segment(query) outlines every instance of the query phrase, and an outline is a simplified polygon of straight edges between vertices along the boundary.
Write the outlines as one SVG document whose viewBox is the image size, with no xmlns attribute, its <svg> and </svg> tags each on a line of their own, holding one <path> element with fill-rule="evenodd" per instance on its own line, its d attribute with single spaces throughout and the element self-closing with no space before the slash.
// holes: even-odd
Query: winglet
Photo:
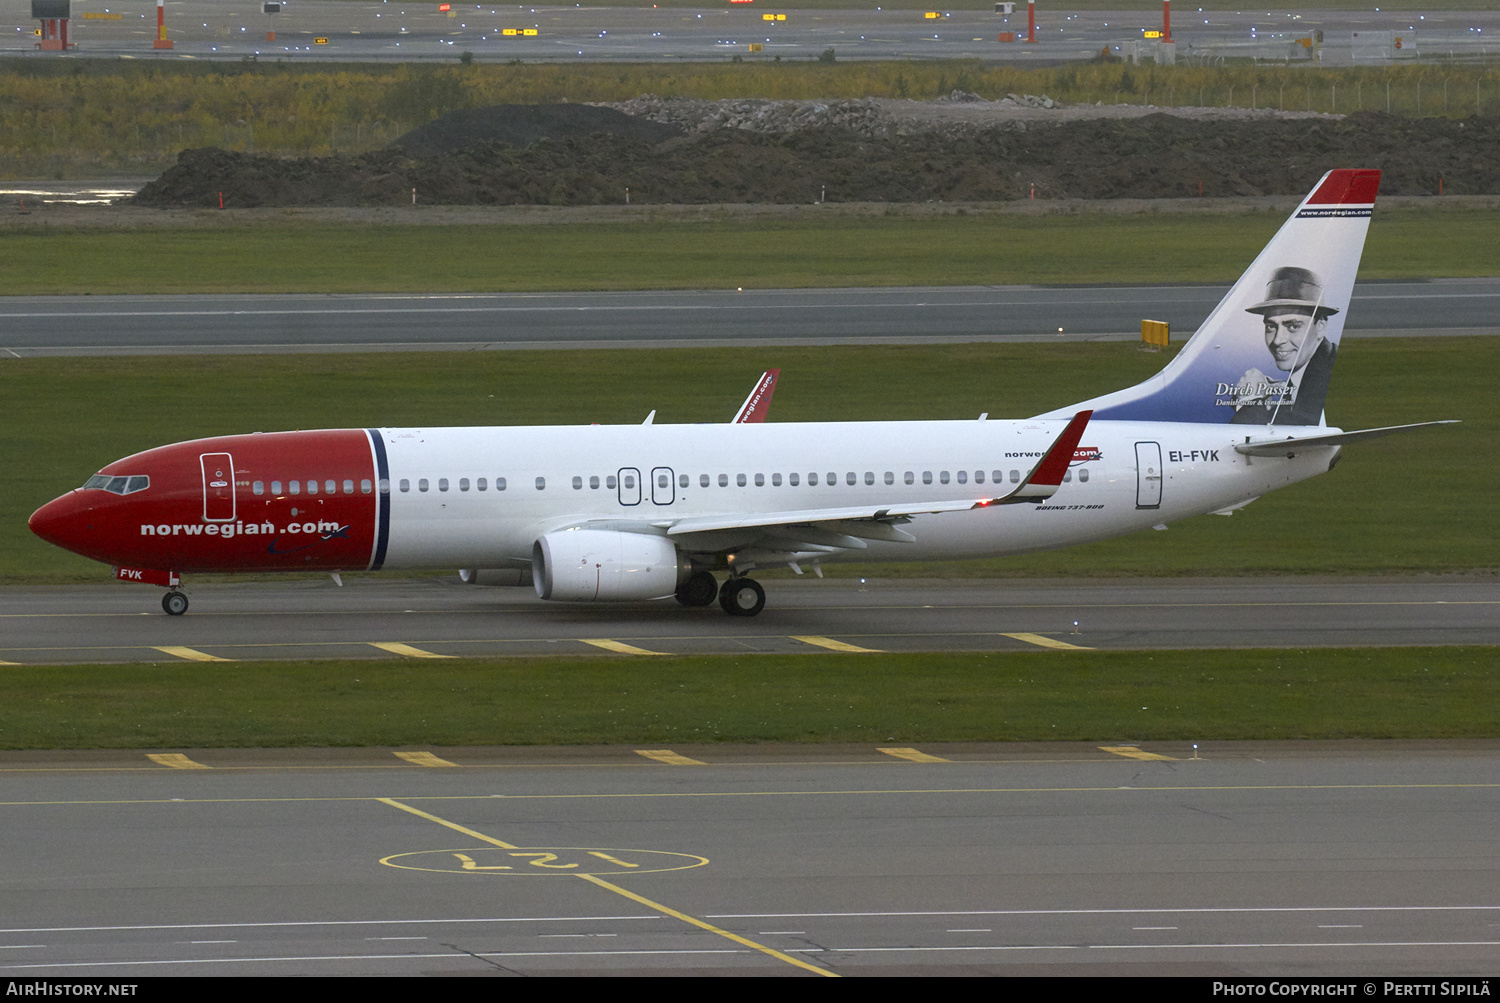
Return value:
<svg viewBox="0 0 1500 1003">
<path fill-rule="evenodd" d="M 1016 488 L 1005 496 L 982 504 L 1012 504 L 1045 500 L 1056 492 L 1073 460 L 1076 448 L 1092 415 L 1093 410 L 1085 410 L 1077 413 L 1045 454 Z"/>
<path fill-rule="evenodd" d="M 770 403 L 781 370 L 777 368 L 765 371 L 733 419 L 731 423 L 762 423 L 766 421 Z"/>
</svg>

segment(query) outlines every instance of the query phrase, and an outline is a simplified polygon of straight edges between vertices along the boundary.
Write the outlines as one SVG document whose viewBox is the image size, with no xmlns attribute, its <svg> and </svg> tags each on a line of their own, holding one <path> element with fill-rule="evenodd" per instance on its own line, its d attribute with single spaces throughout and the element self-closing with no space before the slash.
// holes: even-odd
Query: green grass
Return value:
<svg viewBox="0 0 1500 1003">
<path fill-rule="evenodd" d="M 1142 380 L 1164 364 L 1167 356 L 1141 352 L 1131 343 L 1066 344 L 655 350 L 174 357 L 169 366 L 155 358 L 8 359 L 0 363 L 0 425 L 7 433 L 5 473 L 0 485 L 0 582 L 101 580 L 104 567 L 44 543 L 26 530 L 25 515 L 115 459 L 168 441 L 257 430 L 405 425 L 637 422 L 655 408 L 660 422 L 725 421 L 763 368 L 780 365 L 784 372 L 771 413 L 773 421 L 906 419 L 1027 416 Z M 1327 407 L 1330 418 L 1348 429 L 1453 417 L 1465 424 L 1349 446 L 1335 472 L 1269 495 L 1230 518 L 1202 516 L 1153 532 L 1027 557 L 938 565 L 863 566 L 866 574 L 968 576 L 1379 574 L 1500 568 L 1500 539 L 1491 526 L 1495 498 L 1500 496 L 1500 396 L 1491 391 L 1492 374 L 1500 371 L 1500 338 L 1364 339 L 1345 343 Z"/>
<path fill-rule="evenodd" d="M 647 222 L 518 226 L 420 226 L 328 225 L 284 221 L 170 229 L 28 228 L 0 232 L 0 295 L 92 293 L 444 292 L 1049 283 L 1230 282 L 1284 221 L 1285 212 L 1014 215 L 1000 212 L 909 218 L 894 206 L 888 216 L 863 217 L 808 208 L 804 219 L 680 222 L 641 211 Z M 1362 279 L 1494 275 L 1494 234 L 1500 231 L 1500 208 L 1446 211 L 1438 206 L 1382 210 L 1366 247 Z"/>
<path fill-rule="evenodd" d="M 245 662 L 222 668 L 175 664 L 0 668 L 0 748 L 141 748 L 761 742 L 1132 741 L 1270 739 L 1495 738 L 1500 731 L 1493 709 L 1500 700 L 1494 648 L 1442 648 L 887 655 L 822 655 L 676 658 L 486 659 L 414 663 L 409 661 Z"/>
<path fill-rule="evenodd" d="M 824 43 L 817 43 L 799 59 L 748 53 L 704 62 L 614 63 L 513 61 L 480 51 L 480 61 L 462 66 L 456 58 L 438 63 L 340 63 L 220 60 L 13 60 L 0 68 L 0 178 L 86 178 L 155 174 L 172 166 L 181 150 L 212 146 L 297 158 L 382 148 L 410 129 L 457 109 L 509 103 L 612 102 L 653 94 L 668 97 L 800 100 L 882 97 L 930 100 L 961 89 L 995 100 L 1011 92 L 1048 95 L 1067 104 L 1105 102 L 1261 106 L 1286 99 L 1297 108 L 1340 112 L 1376 107 L 1400 115 L 1494 115 L 1500 104 L 1500 81 L 1492 64 L 1460 64 L 1432 56 L 1388 66 L 1326 67 L 1310 61 L 1254 63 L 1244 56 L 1222 65 L 1139 66 L 1085 62 L 1041 66 L 1021 57 L 1026 46 L 995 45 L 994 60 L 817 60 Z M 1157 24 L 1160 10 L 1129 2 L 1124 21 L 1141 28 Z M 927 0 L 903 0 L 911 23 L 919 23 Z M 1039 29 L 1056 32 L 1064 14 L 1042 14 Z M 725 23 L 755 24 L 755 10 L 740 10 Z M 798 22 L 822 16 L 815 9 L 789 15 Z M 988 13 L 980 17 L 998 31 L 1001 20 Z M 846 5 L 846 0 L 813 0 L 818 4 Z M 1010 18 L 1010 27 L 1024 26 L 1024 16 Z M 987 0 L 964 0 L 990 10 Z M 1180 11 L 1179 26 L 1194 16 Z"/>
</svg>

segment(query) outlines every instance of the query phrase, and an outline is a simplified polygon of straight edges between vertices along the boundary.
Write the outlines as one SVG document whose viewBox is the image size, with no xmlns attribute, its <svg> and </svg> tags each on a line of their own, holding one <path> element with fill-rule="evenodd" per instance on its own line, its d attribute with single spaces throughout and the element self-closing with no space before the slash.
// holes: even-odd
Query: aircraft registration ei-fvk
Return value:
<svg viewBox="0 0 1500 1003">
<path fill-rule="evenodd" d="M 1104 539 L 1199 514 L 1234 511 L 1265 493 L 1330 470 L 1344 444 L 1438 422 L 1346 432 L 1325 425 L 1324 402 L 1379 182 L 1378 170 L 1335 170 L 1324 176 L 1190 340 L 1160 373 L 1136 386 L 1024 420 L 765 423 L 766 377 L 731 424 L 346 429 L 223 436 L 163 446 L 116 461 L 31 515 L 31 530 L 61 547 L 114 566 L 116 578 L 168 587 L 162 605 L 170 615 L 186 612 L 181 573 L 427 569 L 509 569 L 528 575 L 541 599 L 571 602 L 675 599 L 690 607 L 718 602 L 731 615 L 754 616 L 766 600 L 751 570 L 850 561 L 934 560 L 1010 555 Z"/>
</svg>

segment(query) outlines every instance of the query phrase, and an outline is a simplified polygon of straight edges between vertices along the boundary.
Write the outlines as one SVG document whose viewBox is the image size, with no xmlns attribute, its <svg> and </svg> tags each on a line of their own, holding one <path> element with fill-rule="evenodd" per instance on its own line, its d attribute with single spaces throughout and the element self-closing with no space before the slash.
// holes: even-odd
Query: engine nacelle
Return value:
<svg viewBox="0 0 1500 1003">
<path fill-rule="evenodd" d="M 667 538 L 659 536 L 603 530 L 568 530 L 546 534 L 534 543 L 532 566 L 533 583 L 539 598 L 558 601 L 629 601 L 670 597 L 690 570 L 690 563 Z"/>
</svg>

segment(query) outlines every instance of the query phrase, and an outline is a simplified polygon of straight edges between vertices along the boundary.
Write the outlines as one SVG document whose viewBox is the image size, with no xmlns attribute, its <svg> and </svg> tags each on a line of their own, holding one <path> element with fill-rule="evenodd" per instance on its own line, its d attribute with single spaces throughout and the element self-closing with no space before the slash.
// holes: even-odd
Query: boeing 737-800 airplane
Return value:
<svg viewBox="0 0 1500 1003">
<path fill-rule="evenodd" d="M 1025 420 L 765 424 L 759 389 L 730 424 L 551 427 L 381 428 L 237 435 L 162 446 L 115 462 L 31 516 L 31 530 L 59 546 L 113 565 L 116 578 L 168 587 L 162 606 L 173 615 L 187 610 L 178 575 L 191 572 L 461 568 L 525 570 L 541 599 L 575 602 L 676 598 L 686 606 L 721 605 L 730 615 L 755 616 L 766 602 L 752 569 L 846 561 L 935 560 L 1015 554 L 1099 540 L 1202 513 L 1233 510 L 1272 490 L 1330 470 L 1344 443 L 1397 431 L 1396 427 L 1342 433 L 1324 423 L 1324 402 L 1379 181 L 1378 170 L 1337 170 L 1325 175 L 1179 354 L 1158 375 L 1134 387 Z"/>
</svg>

